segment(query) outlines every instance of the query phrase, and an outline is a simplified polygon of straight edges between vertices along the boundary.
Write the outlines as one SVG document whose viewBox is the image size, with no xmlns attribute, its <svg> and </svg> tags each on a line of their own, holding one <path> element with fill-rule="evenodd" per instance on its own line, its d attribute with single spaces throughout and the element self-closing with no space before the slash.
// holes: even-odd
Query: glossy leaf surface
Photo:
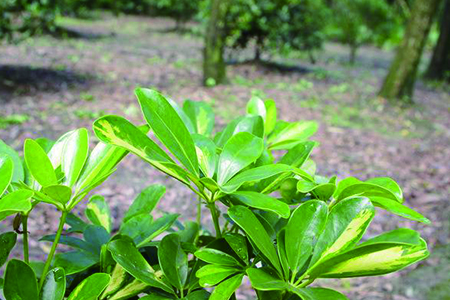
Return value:
<svg viewBox="0 0 450 300">
<path fill-rule="evenodd" d="M 13 162 L 11 158 L 5 154 L 0 154 L 0 198 L 6 190 L 10 183 L 12 179 L 13 175 L 13 171 L 14 167 Z"/>
<path fill-rule="evenodd" d="M 16 151 L 5 143 L 4 142 L 4 141 L 0 139 L 0 154 L 6 155 L 10 157 L 12 159 L 14 167 L 13 166 L 13 171 L 12 182 L 16 182 L 23 181 L 24 179 L 24 170 L 23 166 L 22 161 Z"/>
<path fill-rule="evenodd" d="M 103 197 L 98 195 L 95 195 L 90 198 L 85 211 L 86 217 L 95 225 L 101 226 L 106 229 L 107 232 L 110 233 L 112 229 L 112 223 L 111 212 L 108 205 Z"/>
<path fill-rule="evenodd" d="M 155 275 L 155 271 L 149 264 L 138 250 L 129 239 L 124 239 L 122 238 L 111 241 L 108 245 L 108 250 L 110 250 L 113 257 L 115 261 L 119 264 L 129 273 L 134 277 L 139 280 L 151 286 L 160 288 L 172 294 L 172 289 L 168 285 L 163 282 Z"/>
<path fill-rule="evenodd" d="M 289 206 L 285 203 L 275 198 L 262 194 L 256 192 L 248 191 L 239 191 L 232 194 L 235 199 L 242 204 L 255 208 L 276 213 L 281 217 L 286 219 L 289 218 L 290 210 Z"/>
<path fill-rule="evenodd" d="M 325 227 L 316 244 L 310 266 L 312 266 L 320 260 L 330 256 L 336 255 L 347 250 L 355 245 L 361 238 L 374 216 L 375 212 L 374 207 L 368 199 L 362 198 L 363 199 L 356 198 L 358 199 L 348 199 L 337 204 L 331 211 L 326 222 Z"/>
<path fill-rule="evenodd" d="M 209 105 L 203 102 L 192 101 L 190 100 L 186 100 L 183 105 L 183 110 L 189 118 L 195 129 L 195 133 L 206 136 L 210 136 L 214 127 L 214 115 L 213 111 Z"/>
<path fill-rule="evenodd" d="M 60 268 L 54 268 L 49 271 L 46 276 L 42 287 L 40 293 L 40 300 L 63 300 L 66 289 L 66 278 L 65 274 L 64 269 Z"/>
<path fill-rule="evenodd" d="M 30 266 L 24 262 L 16 259 L 13 259 L 8 262 L 5 273 L 5 278 L 3 290 L 4 295 L 7 300 L 25 299 L 28 300 L 38 300 L 38 289 L 36 277 L 34 272 Z"/>
<path fill-rule="evenodd" d="M 26 139 L 24 146 L 24 155 L 25 161 L 30 172 L 33 177 L 40 185 L 44 187 L 57 184 L 57 178 L 51 162 L 46 153 L 41 147 L 38 143 L 30 139 Z"/>
<path fill-rule="evenodd" d="M 86 300 L 97 299 L 106 287 L 110 280 L 110 276 L 105 273 L 97 273 L 90 276 L 84 280 L 72 291 L 67 300 Z"/>
<path fill-rule="evenodd" d="M 263 150 L 263 140 L 247 132 L 242 132 L 231 137 L 225 145 L 219 158 L 218 169 L 218 184 L 222 185 L 232 178 L 235 174 L 255 161 L 261 154 Z"/>
<path fill-rule="evenodd" d="M 166 190 L 165 186 L 159 184 L 155 184 L 149 186 L 140 192 L 140 193 L 133 202 L 125 214 L 123 219 L 123 223 L 135 216 L 141 214 L 150 214 L 156 206 L 164 194 Z"/>
<path fill-rule="evenodd" d="M 256 217 L 248 208 L 241 206 L 237 205 L 230 208 L 228 211 L 230 218 L 241 227 L 248 236 L 266 258 L 268 263 L 272 264 L 277 270 L 281 272 L 281 266 L 274 246 L 269 236 L 260 221 Z"/>
<path fill-rule="evenodd" d="M 285 245 L 286 249 L 286 254 L 289 266 L 294 272 L 298 272 L 303 266 L 311 255 L 318 237 L 319 237 L 323 230 L 327 219 L 328 209 L 326 204 L 320 201 L 312 200 L 300 205 L 292 214 L 286 227 Z"/>
<path fill-rule="evenodd" d="M 17 239 L 17 233 L 13 232 L 6 232 L 1 234 L 0 235 L 0 246 L 1 244 L 0 251 L 0 267 L 2 267 L 5 262 L 6 262 L 11 251 L 14 247 L 16 243 Z"/>
<path fill-rule="evenodd" d="M 31 204 L 30 199 L 34 193 L 29 190 L 18 190 L 8 194 L 0 199 L 0 220 L 2 220 L 8 216 L 21 212 L 28 212 L 31 208 Z"/>
<path fill-rule="evenodd" d="M 183 288 L 186 282 L 188 271 L 188 261 L 186 253 L 181 249 L 181 244 L 180 237 L 176 234 L 171 234 L 164 237 L 161 241 L 158 247 L 158 257 L 161 268 L 167 278 L 171 283 L 174 286 L 179 290 Z"/>
<path fill-rule="evenodd" d="M 192 174 L 198 175 L 198 163 L 194 143 L 188 130 L 179 116 L 167 100 L 160 94 L 154 90 L 139 88 L 135 90 L 135 92 L 141 107 L 144 116 L 147 122 L 153 130 L 157 137 Z"/>
</svg>

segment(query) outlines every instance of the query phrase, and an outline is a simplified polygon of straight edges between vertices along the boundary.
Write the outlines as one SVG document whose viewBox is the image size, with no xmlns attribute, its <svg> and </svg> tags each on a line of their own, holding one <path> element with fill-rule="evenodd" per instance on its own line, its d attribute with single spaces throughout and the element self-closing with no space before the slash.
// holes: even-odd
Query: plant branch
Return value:
<svg viewBox="0 0 450 300">
<path fill-rule="evenodd" d="M 222 236 L 219 221 L 215 204 L 213 203 L 215 202 L 212 202 L 207 205 L 211 212 L 211 214 L 213 221 L 216 233 L 216 237 L 219 238 L 223 237 Z"/>
<path fill-rule="evenodd" d="M 63 211 L 61 215 L 59 225 L 51 249 L 44 266 L 41 278 L 40 279 L 39 285 L 39 289 L 41 289 L 43 285 L 46 275 L 49 269 L 58 244 L 60 239 L 65 222 L 68 212 L 69 211 Z"/>
<path fill-rule="evenodd" d="M 27 223 L 28 219 L 28 215 L 24 215 L 26 214 L 22 215 L 22 221 L 23 239 L 23 252 L 24 260 L 28 265 L 29 261 L 29 249 L 28 234 Z"/>
</svg>

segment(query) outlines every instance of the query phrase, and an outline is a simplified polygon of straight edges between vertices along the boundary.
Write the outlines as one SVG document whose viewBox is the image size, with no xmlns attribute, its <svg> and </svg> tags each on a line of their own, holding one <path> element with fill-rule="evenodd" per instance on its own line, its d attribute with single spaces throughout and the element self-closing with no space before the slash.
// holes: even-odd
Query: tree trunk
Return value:
<svg viewBox="0 0 450 300">
<path fill-rule="evenodd" d="M 440 26 L 440 33 L 438 41 L 434 49 L 431 61 L 426 74 L 426 78 L 437 80 L 445 80 L 450 82 L 450 0 L 447 0 L 444 9 Z"/>
<path fill-rule="evenodd" d="M 228 7 L 228 0 L 211 0 L 211 6 L 209 19 L 205 37 L 205 42 L 203 64 L 204 85 L 209 85 L 209 81 L 213 80 L 215 84 L 223 83 L 226 79 L 226 72 L 224 59 L 223 57 L 226 37 L 224 32 L 225 18 Z"/>
<path fill-rule="evenodd" d="M 431 25 L 440 0 L 416 0 L 413 4 L 410 17 L 403 40 L 398 49 L 389 71 L 380 90 L 379 95 L 387 99 L 406 99 L 411 100 L 418 67 Z"/>
</svg>

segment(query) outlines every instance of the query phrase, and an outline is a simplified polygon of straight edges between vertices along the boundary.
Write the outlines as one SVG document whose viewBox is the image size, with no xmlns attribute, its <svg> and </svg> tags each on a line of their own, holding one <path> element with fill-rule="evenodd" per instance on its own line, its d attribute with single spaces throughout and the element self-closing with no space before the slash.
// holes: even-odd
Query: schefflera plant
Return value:
<svg viewBox="0 0 450 300">
<path fill-rule="evenodd" d="M 307 140 L 317 131 L 317 123 L 309 121 L 289 122 L 277 120 L 275 101 L 252 98 L 247 105 L 247 114 L 231 121 L 222 131 L 214 133 L 214 114 L 208 104 L 187 100 L 181 107 L 154 90 L 139 88 L 136 92 L 144 117 L 158 143 L 125 118 L 118 116 L 105 116 L 94 122 L 94 130 L 98 138 L 106 143 L 120 147 L 135 154 L 154 167 L 184 184 L 198 196 L 197 221 L 201 220 L 201 204 L 210 210 L 216 236 L 208 234 L 206 225 L 199 237 L 188 247 L 172 234 L 162 240 L 158 251 L 170 249 L 176 256 L 159 256 L 160 269 L 164 275 L 156 285 L 148 277 L 154 278 L 156 273 L 147 267 L 137 272 L 133 260 L 144 261 L 139 249 L 125 237 L 111 241 L 108 247 L 119 265 L 136 278 L 152 286 L 155 299 L 189 298 L 191 291 L 201 291 L 200 287 L 214 287 L 209 299 L 231 299 L 241 284 L 243 277 L 247 275 L 259 299 L 348 299 L 342 294 L 334 290 L 308 286 L 319 278 L 338 278 L 382 275 L 399 270 L 428 256 L 427 245 L 417 232 L 406 228 L 397 229 L 360 242 L 375 215 L 375 206 L 403 217 L 427 224 L 429 220 L 403 204 L 403 194 L 397 183 L 389 178 L 372 178 L 364 182 L 352 177 L 340 180 L 335 176 L 327 178 L 315 174 L 315 163 L 308 157 L 317 143 Z M 192 281 L 192 273 L 198 278 L 198 285 L 186 285 L 188 273 Z M 188 261 L 187 253 L 194 253 L 194 257 Z M 223 210 L 216 205 L 219 201 L 225 206 Z M 119 244 L 127 244 L 126 248 L 117 248 Z M 126 252 L 134 252 L 133 256 L 127 256 Z M 168 285 L 162 288 L 161 281 Z"/>
<path fill-rule="evenodd" d="M 13 259 L 9 261 L 6 268 L 4 280 L 0 280 L 5 299 L 63 299 L 66 291 L 66 273 L 64 268 L 55 265 L 54 258 L 60 240 L 67 241 L 67 237 L 62 236 L 64 224 L 76 222 L 76 217 L 71 212 L 92 190 L 101 184 L 115 171 L 115 167 L 128 152 L 124 149 L 100 142 L 90 152 L 89 147 L 89 135 L 86 129 L 82 128 L 68 132 L 55 142 L 44 138 L 25 140 L 23 150 L 23 159 L 8 145 L 0 139 L 0 222 L 10 215 L 15 215 L 13 225 L 14 231 L 1 234 L 2 247 L 0 253 L 0 267 L 6 262 L 9 254 L 15 245 L 18 233 L 23 235 L 23 260 Z M 58 229 L 51 239 L 52 245 L 45 262 L 32 262 L 29 258 L 28 232 L 33 229 L 28 228 L 28 217 L 39 203 L 45 203 L 54 206 L 60 213 Z M 76 299 L 75 295 L 82 295 L 93 298 L 96 292 L 101 293 L 110 279 L 110 275 L 105 273 L 98 273 L 78 287 L 78 291 L 67 299 Z M 95 227 L 91 234 L 96 241 L 100 232 Z M 88 286 L 94 282 L 99 285 L 94 289 Z M 71 258 L 74 263 L 77 258 Z M 83 288 L 87 283 L 88 287 Z"/>
</svg>

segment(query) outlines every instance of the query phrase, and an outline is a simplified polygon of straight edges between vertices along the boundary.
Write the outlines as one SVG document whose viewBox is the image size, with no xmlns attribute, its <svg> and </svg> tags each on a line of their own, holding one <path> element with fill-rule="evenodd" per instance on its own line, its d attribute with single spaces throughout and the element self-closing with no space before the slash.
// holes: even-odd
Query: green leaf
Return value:
<svg viewBox="0 0 450 300">
<path fill-rule="evenodd" d="M 288 150 L 288 152 L 281 158 L 279 163 L 289 165 L 293 167 L 301 168 L 302 166 L 309 157 L 312 151 L 317 144 L 318 143 L 310 141 L 306 141 L 300 143 L 294 147 Z"/>
<path fill-rule="evenodd" d="M 45 300 L 63 300 L 66 288 L 66 279 L 64 269 L 60 268 L 54 268 L 48 272 L 45 278 L 44 283 L 41 289 L 40 294 L 40 298 L 38 299 Z"/>
<path fill-rule="evenodd" d="M 84 280 L 72 291 L 67 300 L 90 300 L 97 299 L 106 287 L 110 280 L 110 275 L 103 273 L 97 273 L 90 276 Z"/>
<path fill-rule="evenodd" d="M 83 251 L 72 251 L 70 252 L 58 253 L 55 255 L 54 266 L 56 267 L 60 267 L 65 270 L 66 275 L 68 276 L 85 270 L 99 262 L 99 259 L 91 254 Z"/>
<path fill-rule="evenodd" d="M 230 122 L 227 125 L 223 131 L 216 134 L 214 138 L 214 142 L 216 143 L 217 147 L 222 148 L 225 144 L 235 133 L 235 129 L 237 125 L 244 117 L 241 116 L 234 119 Z"/>
<path fill-rule="evenodd" d="M 99 179 L 110 173 L 115 167 L 126 155 L 128 151 L 122 148 L 100 142 L 94 147 L 88 158 L 84 168 L 75 186 L 76 194 L 94 183 Z"/>
<path fill-rule="evenodd" d="M 222 185 L 225 183 L 241 170 L 257 160 L 263 150 L 263 140 L 247 132 L 242 132 L 231 137 L 225 145 L 219 158 L 218 167 L 218 184 Z"/>
<path fill-rule="evenodd" d="M 277 214 L 281 217 L 286 219 L 289 218 L 290 210 L 289 206 L 285 203 L 277 199 L 257 192 L 249 191 L 240 191 L 230 194 L 241 203 L 248 206 L 259 209 L 273 212 Z"/>
<path fill-rule="evenodd" d="M 71 132 L 67 135 L 61 155 L 61 164 L 62 170 L 65 175 L 64 184 L 65 184 L 71 187 L 75 184 L 78 179 L 85 164 L 89 153 L 89 137 L 88 132 L 85 128 L 81 128 Z"/>
<path fill-rule="evenodd" d="M 110 240 L 110 236 L 109 234 L 103 226 L 95 225 L 88 225 L 83 233 L 84 240 L 96 251 L 96 255 L 100 255 L 100 253 L 102 245 L 106 244 Z"/>
<path fill-rule="evenodd" d="M 8 194 L 0 199 L 0 221 L 8 216 L 13 215 L 20 212 L 28 212 L 32 208 L 30 200 L 34 193 L 29 190 L 18 190 Z"/>
<path fill-rule="evenodd" d="M 277 232 L 277 249 L 278 255 L 280 259 L 280 262 L 282 266 L 284 279 L 289 280 L 289 270 L 290 270 L 287 257 L 286 250 L 286 232 L 285 228 L 284 228 Z"/>
<path fill-rule="evenodd" d="M 36 181 L 43 187 L 54 185 L 58 184 L 56 175 L 51 162 L 45 152 L 38 143 L 30 139 L 26 139 L 24 146 L 24 156 L 26 164 L 31 174 Z"/>
<path fill-rule="evenodd" d="M 405 206 L 398 202 L 390 199 L 378 197 L 371 197 L 370 199 L 375 206 L 382 208 L 390 212 L 405 218 L 427 224 L 431 224 L 431 221 L 419 213 L 406 206 Z"/>
<path fill-rule="evenodd" d="M 200 286 L 205 287 L 210 287 L 216 285 L 228 277 L 237 273 L 241 271 L 237 267 L 233 267 L 211 264 L 207 264 L 209 265 L 204 266 L 197 271 L 195 275 L 199 278 L 199 282 Z"/>
<path fill-rule="evenodd" d="M 185 297 L 185 300 L 208 300 L 210 296 L 210 293 L 205 290 L 201 289 L 202 290 L 197 290 L 190 293 Z"/>
<path fill-rule="evenodd" d="M 193 134 L 192 137 L 194 141 L 197 153 L 197 156 L 199 160 L 199 166 L 205 176 L 211 178 L 214 176 L 217 162 L 217 151 L 216 146 L 213 141 L 208 138 L 198 134 Z"/>
<path fill-rule="evenodd" d="M 239 123 L 237 123 L 235 128 L 233 134 L 234 135 L 241 132 L 246 132 L 254 135 L 260 138 L 264 138 L 264 121 L 262 117 L 260 116 L 249 116 L 242 118 Z"/>
<path fill-rule="evenodd" d="M 348 298 L 344 295 L 334 290 L 323 288 L 297 288 L 293 287 L 289 289 L 291 290 L 290 291 L 297 295 L 303 300 L 348 300 Z"/>
<path fill-rule="evenodd" d="M 274 246 L 268 234 L 261 223 L 253 213 L 246 207 L 237 205 L 232 207 L 228 210 L 228 214 L 233 221 L 240 226 L 260 251 L 265 257 L 267 261 L 267 263 L 272 264 L 281 274 L 281 266 Z"/>
<path fill-rule="evenodd" d="M 66 223 L 70 226 L 71 226 L 68 230 L 68 232 L 72 232 L 83 233 L 86 228 L 89 225 L 81 219 L 79 217 L 72 213 L 69 213 L 66 218 Z"/>
<path fill-rule="evenodd" d="M 146 284 L 138 280 L 135 279 L 128 284 L 122 287 L 118 292 L 108 299 L 111 300 L 134 299 L 132 297 L 136 296 L 149 289 L 149 285 Z M 171 299 L 173 298 L 169 298 L 167 299 Z"/>
<path fill-rule="evenodd" d="M 327 278 L 339 278 L 382 275 L 394 272 L 404 268 L 416 262 L 426 258 L 429 254 L 425 241 L 421 239 L 418 244 L 407 244 L 403 242 L 397 243 L 390 241 L 384 243 L 380 242 L 364 244 L 353 249 L 331 258 L 323 262 L 316 267 L 310 275 L 314 278 L 320 277 Z"/>
<path fill-rule="evenodd" d="M 139 88 L 135 90 L 135 92 L 146 120 L 158 138 L 191 173 L 198 176 L 198 161 L 193 140 L 188 130 L 179 116 L 167 100 L 160 94 L 154 90 Z"/>
<path fill-rule="evenodd" d="M 188 221 L 184 223 L 185 228 L 184 229 L 177 232 L 177 233 L 180 237 L 181 242 L 184 243 L 194 243 L 199 234 L 200 226 L 197 222 L 192 221 Z"/>
<path fill-rule="evenodd" d="M 258 290 L 264 291 L 279 290 L 284 290 L 289 287 L 288 283 L 287 283 L 278 277 L 277 273 L 273 270 L 264 266 L 263 268 L 248 268 L 246 271 L 251 283 L 252 287 Z"/>
<path fill-rule="evenodd" d="M 216 286 L 209 299 L 210 300 L 228 300 L 239 287 L 241 285 L 244 274 L 238 274 L 224 281 L 217 286 Z"/>
<path fill-rule="evenodd" d="M 120 231 L 119 229 L 120 234 L 126 235 L 133 239 L 136 244 L 144 240 L 148 235 L 148 230 L 152 225 L 153 217 L 147 213 L 143 213 L 135 216 L 120 225 Z"/>
<path fill-rule="evenodd" d="M 88 252 L 95 253 L 95 250 L 93 246 L 89 244 L 85 241 L 79 238 L 71 236 L 63 235 L 62 234 L 58 243 L 59 244 L 65 245 Z M 53 242 L 55 238 L 55 234 L 51 234 L 53 235 L 47 235 L 40 238 L 39 241 L 46 241 Z"/>
<path fill-rule="evenodd" d="M 302 193 L 311 193 L 314 197 L 324 201 L 328 201 L 333 194 L 336 188 L 336 184 L 328 183 L 318 184 L 304 180 L 299 180 L 297 184 L 297 190 Z"/>
<path fill-rule="evenodd" d="M 268 135 L 273 131 L 276 125 L 277 119 L 277 113 L 275 101 L 271 99 L 268 99 L 264 101 L 265 108 L 266 108 L 265 129 L 265 134 Z"/>
<path fill-rule="evenodd" d="M 340 193 L 345 189 L 350 186 L 361 182 L 360 180 L 354 177 L 348 177 L 338 182 L 337 187 L 333 195 L 334 198 L 337 199 Z"/>
<path fill-rule="evenodd" d="M 263 179 L 269 178 L 273 176 L 285 173 L 289 173 L 293 170 L 290 166 L 282 164 L 269 164 L 271 165 L 266 165 L 258 167 L 243 171 L 235 176 L 231 179 L 224 185 L 220 188 L 226 193 L 232 193 L 236 191 L 239 187 L 245 183 L 257 182 Z"/>
<path fill-rule="evenodd" d="M 376 184 L 365 182 L 360 182 L 362 183 L 357 183 L 350 185 L 343 189 L 341 193 L 337 196 L 337 200 L 339 201 L 353 196 L 357 196 L 366 197 L 370 199 L 373 197 L 378 197 L 390 199 L 397 202 L 402 203 L 403 199 L 397 197 L 397 194 L 393 193 L 391 190 Z"/>
<path fill-rule="evenodd" d="M 13 169 L 14 167 L 13 162 L 11 158 L 5 154 L 0 154 L 0 197 L 2 196 L 8 187 L 11 182 L 13 174 Z"/>
<path fill-rule="evenodd" d="M 0 154 L 5 154 L 10 157 L 13 161 L 13 166 L 14 164 L 13 171 L 12 182 L 16 182 L 23 181 L 24 179 L 24 170 L 21 159 L 20 158 L 16 151 L 5 143 L 4 142 L 4 141 L 0 139 Z"/>
<path fill-rule="evenodd" d="M 186 100 L 183 105 L 183 110 L 190 119 L 195 129 L 195 133 L 206 136 L 210 136 L 214 127 L 214 115 L 213 111 L 209 105 L 203 102 L 199 102 L 188 100 Z"/>
<path fill-rule="evenodd" d="M 112 221 L 110 209 L 105 200 L 103 196 L 95 195 L 90 198 L 85 211 L 86 217 L 95 225 L 101 226 L 106 229 L 107 232 L 110 233 L 112 229 Z"/>
<path fill-rule="evenodd" d="M 109 295 L 116 293 L 124 284 L 128 278 L 128 274 L 125 269 L 118 264 L 116 264 L 113 270 L 111 275 L 111 279 L 107 287 L 104 291 L 101 297 L 101 300 L 105 298 Z"/>
<path fill-rule="evenodd" d="M 64 205 L 70 200 L 72 195 L 72 191 L 71 188 L 65 185 L 51 185 L 43 188 L 43 192 L 52 199 Z"/>
<path fill-rule="evenodd" d="M 94 122 L 94 131 L 98 138 L 104 142 L 123 148 L 137 155 L 158 169 L 179 180 L 184 183 L 189 183 L 189 180 L 185 171 L 177 165 L 174 162 L 160 147 L 139 129 L 124 118 L 117 116 L 104 116 Z"/>
<path fill-rule="evenodd" d="M 133 244 L 132 240 L 122 238 L 111 241 L 108 245 L 108 250 L 110 250 L 113 257 L 115 261 L 119 264 L 129 273 L 134 277 L 139 280 L 151 286 L 163 289 L 165 292 L 173 293 L 173 290 L 159 278 L 156 276 L 155 271 L 149 264 L 142 255 L 139 251 Z"/>
<path fill-rule="evenodd" d="M 2 245 L 0 248 L 0 267 L 2 267 L 7 260 L 8 257 L 11 251 L 14 247 L 16 243 L 17 239 L 17 234 L 14 232 L 8 232 L 0 234 L 0 245 Z"/>
<path fill-rule="evenodd" d="M 258 97 L 252 97 L 248 103 L 247 104 L 247 114 L 252 115 L 258 115 L 262 117 L 265 121 L 267 112 L 266 111 L 266 107 L 263 101 Z"/>
<path fill-rule="evenodd" d="M 375 215 L 375 211 L 373 206 L 369 200 L 364 198 L 362 199 L 357 198 L 355 199 L 348 199 L 340 202 L 334 206 L 329 215 L 324 230 L 318 240 L 314 250 L 313 256 L 310 263 L 311 267 L 319 261 L 343 252 L 354 246 L 359 241 Z"/>
<path fill-rule="evenodd" d="M 291 149 L 299 143 L 305 140 L 311 136 L 316 132 L 318 128 L 318 123 L 311 121 L 305 121 L 285 124 L 287 123 L 278 123 L 274 130 L 267 140 L 270 150 Z"/>
<path fill-rule="evenodd" d="M 140 193 L 133 202 L 126 213 L 123 219 L 123 223 L 129 220 L 135 216 L 141 214 L 150 214 L 156 206 L 164 194 L 166 190 L 165 186 L 157 184 L 149 186 L 140 192 Z"/>
<path fill-rule="evenodd" d="M 303 266 L 311 255 L 318 237 L 321 235 L 327 220 L 328 208 L 324 202 L 315 200 L 311 200 L 297 207 L 292 214 L 286 227 L 285 244 L 288 263 L 292 271 L 296 273 L 300 271 Z"/>
<path fill-rule="evenodd" d="M 366 181 L 367 183 L 371 183 L 385 188 L 392 192 L 397 198 L 401 203 L 403 200 L 403 193 L 399 185 L 393 179 L 386 177 L 379 177 L 375 178 L 372 178 Z"/>
<path fill-rule="evenodd" d="M 421 243 L 421 238 L 418 232 L 408 228 L 400 228 L 387 232 L 365 241 L 357 246 L 359 247 L 374 244 L 391 242 L 396 243 L 400 243 L 420 245 Z"/>
<path fill-rule="evenodd" d="M 30 266 L 24 262 L 16 259 L 13 259 L 8 262 L 5 273 L 5 278 L 3 290 L 4 295 L 7 300 L 17 300 L 21 299 L 32 300 L 38 300 L 38 289 L 36 277 L 34 272 Z"/>
<path fill-rule="evenodd" d="M 247 241 L 245 237 L 237 233 L 228 233 L 223 236 L 226 241 L 229 245 L 242 261 L 246 264 L 248 264 L 248 254 Z"/>
<path fill-rule="evenodd" d="M 241 264 L 232 256 L 222 251 L 216 249 L 208 248 L 204 248 L 195 252 L 194 255 L 201 260 L 202 260 L 208 263 L 220 265 L 225 266 L 240 266 Z"/>
<path fill-rule="evenodd" d="M 139 248 L 144 246 L 151 241 L 156 237 L 168 229 L 169 229 L 179 216 L 178 214 L 167 214 L 156 220 L 146 229 L 145 236 L 141 236 L 144 238 L 142 239 L 140 238 L 136 240 L 138 241 L 137 246 Z"/>
<path fill-rule="evenodd" d="M 172 285 L 176 287 L 178 290 L 182 290 L 186 282 L 188 271 L 188 261 L 186 253 L 181 249 L 181 243 L 179 235 L 175 234 L 169 234 L 162 239 L 158 247 L 158 258 L 160 266 L 163 272 Z"/>
</svg>

